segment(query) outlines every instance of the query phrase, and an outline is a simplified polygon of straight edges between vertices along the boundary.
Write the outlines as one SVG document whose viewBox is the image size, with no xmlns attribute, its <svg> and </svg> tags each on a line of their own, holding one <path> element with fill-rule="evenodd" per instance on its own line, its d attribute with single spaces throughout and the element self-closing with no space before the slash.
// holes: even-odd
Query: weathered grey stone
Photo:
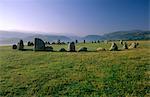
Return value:
<svg viewBox="0 0 150 97">
<path fill-rule="evenodd" d="M 76 40 L 76 43 L 78 43 L 78 40 Z"/>
<path fill-rule="evenodd" d="M 12 49 L 17 49 L 17 45 L 15 43 L 13 46 L 12 44 Z"/>
<path fill-rule="evenodd" d="M 35 38 L 34 42 L 35 46 L 34 44 L 34 50 L 37 51 L 44 51 L 45 49 L 45 45 L 44 41 L 38 38 Z"/>
<path fill-rule="evenodd" d="M 124 42 L 123 45 L 122 49 L 123 48 L 124 49 L 128 49 L 128 46 L 126 42 Z"/>
<path fill-rule="evenodd" d="M 78 52 L 83 52 L 87 51 L 87 47 L 82 47 L 78 49 Z"/>
<path fill-rule="evenodd" d="M 59 40 L 57 40 L 57 44 L 61 44 L 61 41 Z"/>
<path fill-rule="evenodd" d="M 139 46 L 139 43 L 137 41 L 136 46 Z"/>
<path fill-rule="evenodd" d="M 86 42 L 84 39 L 84 44 Z"/>
<path fill-rule="evenodd" d="M 112 42 L 112 44 L 109 50 L 112 51 L 117 51 L 118 49 L 118 45 L 117 47 L 116 43 Z"/>
<path fill-rule="evenodd" d="M 68 44 L 68 50 L 71 52 L 75 52 L 76 51 L 75 48 L 75 44 L 76 43 L 72 42 Z"/>
<path fill-rule="evenodd" d="M 97 51 L 105 51 L 105 48 L 102 48 L 100 47 L 95 50 Z"/>
<path fill-rule="evenodd" d="M 57 44 L 54 42 L 52 42 L 52 44 Z"/>
<path fill-rule="evenodd" d="M 132 48 L 136 48 L 137 46 L 138 45 L 134 42 L 130 44 L 132 45 L 129 46 L 130 50 Z"/>
<path fill-rule="evenodd" d="M 123 45 L 123 40 L 120 40 L 120 44 Z"/>
<path fill-rule="evenodd" d="M 27 46 L 33 46 L 34 45 L 33 42 L 28 41 L 27 44 Z"/>
<path fill-rule="evenodd" d="M 24 49 L 24 45 L 23 40 L 20 40 L 17 45 L 17 49 L 19 50 L 23 50 Z"/>
<path fill-rule="evenodd" d="M 67 50 L 64 48 L 62 48 L 58 51 L 62 52 L 66 52 Z"/>
</svg>

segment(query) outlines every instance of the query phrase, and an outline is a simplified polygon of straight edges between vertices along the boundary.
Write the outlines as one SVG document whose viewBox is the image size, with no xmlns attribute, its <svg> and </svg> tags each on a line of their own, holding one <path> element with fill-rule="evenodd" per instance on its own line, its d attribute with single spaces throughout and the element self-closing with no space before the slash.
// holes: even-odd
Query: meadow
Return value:
<svg viewBox="0 0 150 97">
<path fill-rule="evenodd" d="M 77 49 L 84 46 L 88 48 L 89 52 L 57 52 L 62 46 L 67 49 L 67 45 L 52 45 L 55 51 L 55 52 L 45 52 L 23 51 L 13 50 L 11 46 L 0 46 L 0 96 L 3 97 L 149 97 L 150 95 L 150 61 L 150 41 L 139 41 L 138 40 L 139 44 L 138 48 L 126 50 L 116 51 L 103 51 L 95 52 L 96 48 L 101 47 L 108 49 L 111 45 L 109 42 L 108 44 L 102 43 L 80 43 L 76 45 Z M 117 44 L 121 50 L 121 46 L 118 42 Z M 27 46 L 24 48 L 32 48 Z M 134 41 L 127 41 L 130 43 Z"/>
</svg>

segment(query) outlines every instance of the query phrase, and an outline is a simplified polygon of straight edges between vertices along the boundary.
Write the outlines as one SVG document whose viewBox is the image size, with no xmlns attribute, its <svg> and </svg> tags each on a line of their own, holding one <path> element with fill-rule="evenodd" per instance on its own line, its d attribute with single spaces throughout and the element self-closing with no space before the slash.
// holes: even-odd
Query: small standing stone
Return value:
<svg viewBox="0 0 150 97">
<path fill-rule="evenodd" d="M 78 43 L 78 40 L 76 40 L 76 43 Z"/>
<path fill-rule="evenodd" d="M 123 40 L 120 40 L 120 44 L 123 45 Z"/>
<path fill-rule="evenodd" d="M 12 47 L 12 49 L 17 49 L 17 45 L 15 43 Z"/>
<path fill-rule="evenodd" d="M 57 40 L 57 44 L 61 44 L 61 41 L 59 40 Z"/>
<path fill-rule="evenodd" d="M 18 42 L 17 49 L 19 50 L 23 50 L 24 49 L 24 45 L 23 40 L 21 40 Z"/>
<path fill-rule="evenodd" d="M 126 42 L 124 42 L 123 47 L 123 49 L 128 49 L 128 46 Z"/>
<path fill-rule="evenodd" d="M 58 51 L 61 52 L 65 52 L 68 51 L 64 48 L 62 48 Z"/>
<path fill-rule="evenodd" d="M 130 44 L 132 45 L 129 46 L 129 48 L 136 48 L 137 46 L 138 45 L 134 42 Z"/>
<path fill-rule="evenodd" d="M 79 48 L 78 52 L 86 52 L 87 51 L 87 47 L 83 47 Z"/>
<path fill-rule="evenodd" d="M 118 51 L 118 45 L 117 47 L 116 43 L 112 42 L 112 44 L 109 50 L 112 51 Z"/>
<path fill-rule="evenodd" d="M 70 52 L 75 52 L 76 51 L 75 48 L 75 44 L 76 43 L 72 42 L 68 44 L 68 48 Z"/>
<path fill-rule="evenodd" d="M 84 42 L 85 44 L 85 39 Z"/>
</svg>

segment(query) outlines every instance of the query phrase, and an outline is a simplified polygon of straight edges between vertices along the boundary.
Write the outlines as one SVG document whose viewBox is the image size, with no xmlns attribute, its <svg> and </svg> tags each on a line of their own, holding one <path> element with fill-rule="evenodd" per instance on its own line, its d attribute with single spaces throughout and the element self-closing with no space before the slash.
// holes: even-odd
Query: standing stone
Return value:
<svg viewBox="0 0 150 97">
<path fill-rule="evenodd" d="M 76 51 L 75 48 L 75 44 L 76 43 L 72 42 L 68 44 L 68 48 L 70 52 L 75 52 Z"/>
<path fill-rule="evenodd" d="M 61 52 L 65 52 L 68 51 L 64 48 L 62 48 L 58 51 Z"/>
<path fill-rule="evenodd" d="M 78 52 L 86 52 L 87 51 L 87 47 L 83 47 L 79 48 Z"/>
<path fill-rule="evenodd" d="M 137 42 L 136 45 L 137 46 L 140 44 Z"/>
<path fill-rule="evenodd" d="M 78 40 L 76 40 L 76 43 L 78 43 Z"/>
<path fill-rule="evenodd" d="M 52 44 L 57 44 L 54 42 L 52 42 Z"/>
<path fill-rule="evenodd" d="M 17 45 L 15 43 L 12 47 L 12 49 L 17 49 Z"/>
<path fill-rule="evenodd" d="M 136 48 L 137 46 L 138 45 L 134 42 L 128 47 L 131 48 Z"/>
<path fill-rule="evenodd" d="M 17 49 L 19 50 L 23 50 L 24 49 L 24 45 L 23 40 L 21 40 L 18 42 Z"/>
<path fill-rule="evenodd" d="M 30 42 L 30 46 L 34 46 L 34 43 L 32 42 Z"/>
<path fill-rule="evenodd" d="M 59 40 L 57 40 L 57 44 L 61 44 L 61 41 Z"/>
<path fill-rule="evenodd" d="M 120 40 L 120 44 L 123 45 L 123 40 Z"/>
<path fill-rule="evenodd" d="M 34 50 L 37 51 L 44 51 L 45 49 L 45 45 L 44 41 L 38 38 L 35 38 L 34 42 L 35 46 L 34 44 Z"/>
<path fill-rule="evenodd" d="M 123 49 L 128 49 L 128 46 L 126 42 L 124 42 L 123 47 Z"/>
<path fill-rule="evenodd" d="M 85 44 L 85 39 L 84 42 Z"/>
<path fill-rule="evenodd" d="M 48 42 L 48 45 L 50 45 L 50 42 Z"/>
<path fill-rule="evenodd" d="M 27 46 L 31 46 L 31 42 L 29 40 L 27 43 Z"/>
<path fill-rule="evenodd" d="M 118 45 L 117 47 L 116 43 L 112 42 L 112 44 L 109 50 L 112 51 L 117 51 L 118 49 Z"/>
</svg>

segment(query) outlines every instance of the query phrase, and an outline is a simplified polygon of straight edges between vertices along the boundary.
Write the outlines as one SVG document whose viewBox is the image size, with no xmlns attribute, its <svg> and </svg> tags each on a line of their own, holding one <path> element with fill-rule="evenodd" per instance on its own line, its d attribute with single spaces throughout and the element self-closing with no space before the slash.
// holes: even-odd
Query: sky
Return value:
<svg viewBox="0 0 150 97">
<path fill-rule="evenodd" d="M 150 15 L 149 17 L 150 4 L 149 0 L 0 0 L 0 30 L 7 30 L 26 31 L 30 31 L 40 33 L 40 32 L 44 33 L 57 34 L 80 35 L 97 34 L 102 34 L 110 32 L 128 30 L 138 30 L 136 29 L 145 30 L 150 30 Z"/>
</svg>

